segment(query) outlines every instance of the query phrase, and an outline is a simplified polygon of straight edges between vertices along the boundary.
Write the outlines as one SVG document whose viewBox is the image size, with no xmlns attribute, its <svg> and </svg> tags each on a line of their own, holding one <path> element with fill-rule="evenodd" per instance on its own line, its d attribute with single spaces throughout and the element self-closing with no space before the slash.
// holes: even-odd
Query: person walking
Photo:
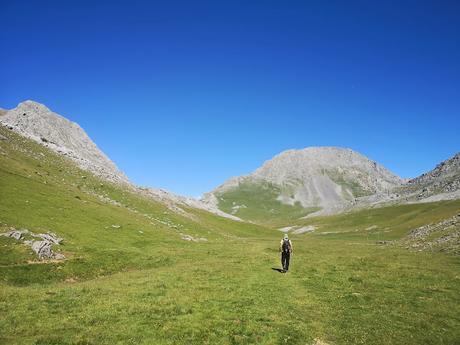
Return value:
<svg viewBox="0 0 460 345">
<path fill-rule="evenodd" d="M 283 238 L 280 243 L 279 251 L 281 252 L 281 258 L 282 268 L 284 273 L 288 272 L 289 269 L 290 259 L 293 249 L 292 243 L 288 237 L 288 234 L 285 234 Z"/>
</svg>

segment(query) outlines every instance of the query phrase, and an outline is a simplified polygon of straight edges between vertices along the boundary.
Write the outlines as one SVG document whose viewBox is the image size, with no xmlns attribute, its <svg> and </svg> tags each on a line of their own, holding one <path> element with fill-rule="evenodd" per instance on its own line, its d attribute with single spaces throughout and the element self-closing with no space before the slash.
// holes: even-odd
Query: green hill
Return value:
<svg viewBox="0 0 460 345">
<path fill-rule="evenodd" d="M 298 221 L 295 226 L 316 226 L 315 232 L 291 236 L 294 247 L 291 272 L 282 275 L 272 268 L 279 268 L 278 245 L 281 233 L 271 228 L 222 218 L 201 210 L 186 208 L 187 215 L 174 212 L 163 204 L 133 192 L 130 188 L 111 184 L 77 168 L 74 163 L 0 126 L 0 134 L 7 140 L 0 140 L 0 232 L 24 228 L 36 233 L 53 232 L 64 239 L 58 250 L 66 256 L 65 260 L 39 261 L 27 246 L 11 238 L 0 236 L 0 344 L 314 344 L 318 340 L 331 344 L 456 344 L 460 338 L 460 261 L 458 256 L 434 251 L 410 251 L 399 245 L 378 245 L 378 241 L 399 241 L 413 228 L 453 216 L 459 212 L 460 202 L 456 201 L 367 210 L 341 215 Z M 199 242 L 183 240 L 184 235 L 206 239 Z"/>
<path fill-rule="evenodd" d="M 238 187 L 217 195 L 219 201 L 218 206 L 219 209 L 229 214 L 233 214 L 243 219 L 263 224 L 276 226 L 282 224 L 289 223 L 320 209 L 319 207 L 304 208 L 299 201 L 293 205 L 284 204 L 277 199 L 281 192 L 280 187 L 270 183 L 261 181 L 257 182 L 248 181 L 240 183 Z"/>
</svg>

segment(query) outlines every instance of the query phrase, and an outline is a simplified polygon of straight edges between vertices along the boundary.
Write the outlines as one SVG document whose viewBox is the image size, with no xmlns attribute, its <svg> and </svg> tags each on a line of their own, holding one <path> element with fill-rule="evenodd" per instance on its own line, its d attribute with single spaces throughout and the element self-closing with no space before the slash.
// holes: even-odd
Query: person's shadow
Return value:
<svg viewBox="0 0 460 345">
<path fill-rule="evenodd" d="M 279 272 L 280 273 L 284 273 L 284 270 L 279 268 L 276 268 L 272 267 L 271 269 Z"/>
</svg>

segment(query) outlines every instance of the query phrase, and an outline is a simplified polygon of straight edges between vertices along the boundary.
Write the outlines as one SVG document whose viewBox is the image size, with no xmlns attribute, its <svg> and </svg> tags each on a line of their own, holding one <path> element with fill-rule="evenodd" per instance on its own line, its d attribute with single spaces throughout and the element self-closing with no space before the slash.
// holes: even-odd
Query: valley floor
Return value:
<svg viewBox="0 0 460 345">
<path fill-rule="evenodd" d="M 279 267 L 276 237 L 219 243 L 197 243 L 179 251 L 172 250 L 166 254 L 168 260 L 154 268 L 127 271 L 86 281 L 72 280 L 48 284 L 34 284 L 22 287 L 2 285 L 0 296 L 0 341 L 4 344 L 299 344 L 313 344 L 316 337 L 330 344 L 456 344 L 460 338 L 460 281 L 458 257 L 422 252 L 411 252 L 401 248 L 378 246 L 374 242 L 326 240 L 310 237 L 294 238 L 295 250 L 289 274 L 281 274 L 271 268 Z M 155 251 L 152 247 L 151 256 L 155 258 Z"/>
</svg>

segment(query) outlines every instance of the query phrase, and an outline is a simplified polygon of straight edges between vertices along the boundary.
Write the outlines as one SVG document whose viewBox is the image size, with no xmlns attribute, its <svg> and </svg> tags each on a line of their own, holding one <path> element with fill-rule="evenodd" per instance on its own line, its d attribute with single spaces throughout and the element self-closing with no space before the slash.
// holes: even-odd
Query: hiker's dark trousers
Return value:
<svg viewBox="0 0 460 345">
<path fill-rule="evenodd" d="M 283 251 L 281 255 L 281 261 L 283 269 L 283 270 L 287 271 L 289 268 L 290 256 L 290 252 L 285 252 Z"/>
</svg>

